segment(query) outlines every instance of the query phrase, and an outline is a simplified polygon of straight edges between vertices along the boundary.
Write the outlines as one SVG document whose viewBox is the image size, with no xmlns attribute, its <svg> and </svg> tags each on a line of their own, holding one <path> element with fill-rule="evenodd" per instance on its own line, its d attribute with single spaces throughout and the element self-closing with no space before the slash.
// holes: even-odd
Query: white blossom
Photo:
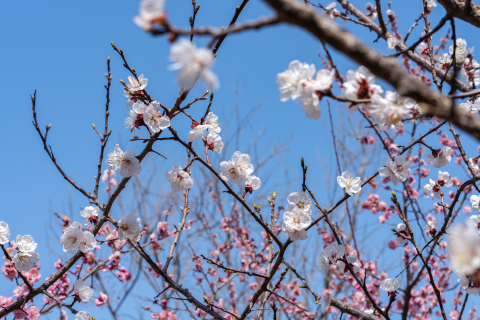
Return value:
<svg viewBox="0 0 480 320">
<path fill-rule="evenodd" d="M 439 171 L 438 176 L 438 180 L 434 181 L 430 179 L 430 183 L 424 186 L 424 193 L 426 197 L 431 196 L 431 198 L 441 199 L 443 195 L 443 192 L 440 188 L 444 186 L 449 187 L 453 186 L 453 183 L 450 178 L 450 175 L 446 172 Z"/>
<path fill-rule="evenodd" d="M 180 86 L 186 89 L 191 89 L 194 85 L 199 77 L 206 86 L 216 88 L 220 85 L 217 77 L 210 69 L 214 64 L 214 56 L 210 49 L 204 48 L 198 48 L 187 39 L 181 39 L 171 46 L 170 57 L 175 63 L 170 66 L 170 70 L 179 70 L 177 74 L 177 81 Z"/>
<path fill-rule="evenodd" d="M 402 280 L 400 279 L 386 279 L 380 282 L 380 288 L 385 291 L 389 293 L 389 295 L 393 295 L 396 294 L 396 290 L 398 290 L 402 284 Z"/>
<path fill-rule="evenodd" d="M 119 240 L 123 241 L 129 239 L 136 242 L 140 241 L 141 235 L 141 218 L 136 218 L 135 214 L 131 214 L 123 217 L 118 221 L 118 234 Z"/>
<path fill-rule="evenodd" d="M 463 78 L 467 78 L 467 83 L 468 81 L 469 86 L 476 86 L 480 85 L 480 64 L 474 59 L 466 59 L 466 60 L 460 71 L 460 76 Z"/>
<path fill-rule="evenodd" d="M 138 115 L 134 110 L 130 110 L 129 112 L 129 116 L 126 117 L 124 121 L 125 126 L 126 125 L 125 129 L 130 129 L 130 132 L 133 132 L 138 126 Z"/>
<path fill-rule="evenodd" d="M 313 78 L 316 69 L 313 64 L 309 65 L 306 63 L 302 63 L 297 60 L 293 60 L 289 65 L 288 70 L 278 74 L 277 73 L 276 80 L 280 90 L 280 99 L 283 103 L 289 99 L 294 100 L 300 96 L 301 90 L 301 80 L 305 80 Z"/>
<path fill-rule="evenodd" d="M 84 225 L 88 225 L 90 223 L 95 223 L 98 219 L 99 210 L 101 210 L 96 206 L 86 206 L 80 213 L 80 214 L 84 219 L 85 217 L 84 224 Z"/>
<path fill-rule="evenodd" d="M 299 99 L 302 104 L 303 109 L 308 118 L 318 120 L 321 114 L 321 110 L 319 106 L 320 98 L 317 92 L 330 90 L 334 77 L 334 70 L 326 70 L 322 69 L 317 72 L 315 79 L 305 79 L 300 81 L 300 94 Z"/>
<path fill-rule="evenodd" d="M 473 158 L 469 158 L 469 164 L 472 168 L 473 169 L 478 173 L 479 169 L 479 167 L 476 161 L 474 162 Z"/>
<path fill-rule="evenodd" d="M 401 155 L 397 155 L 393 162 L 391 159 L 387 160 L 386 167 L 379 168 L 379 173 L 381 177 L 386 178 L 384 177 L 392 176 L 392 184 L 397 185 L 399 181 L 404 182 L 408 177 L 408 170 L 410 167 L 410 161 L 405 162 L 405 157 Z"/>
<path fill-rule="evenodd" d="M 346 257 L 346 259 L 349 266 L 350 266 L 354 273 L 356 273 L 360 271 L 360 264 L 356 261 L 358 261 L 358 257 L 355 255 L 350 255 Z M 338 260 L 336 264 L 340 269 L 342 271 L 345 273 L 348 272 L 348 269 L 344 261 L 340 260 Z"/>
<path fill-rule="evenodd" d="M 137 95 L 142 94 L 142 90 L 144 90 L 148 83 L 148 79 L 143 77 L 145 76 L 143 74 L 138 77 L 138 82 L 135 77 L 129 76 L 128 79 L 129 84 L 126 84 L 127 88 L 125 89 L 124 90 L 124 96 L 129 98 L 127 101 L 127 107 L 130 107 L 135 105 L 133 104 L 138 104 L 138 100 L 136 96 Z"/>
<path fill-rule="evenodd" d="M 12 261 L 18 271 L 28 271 L 32 269 L 39 260 L 40 259 L 40 255 L 35 251 L 31 251 L 29 252 L 19 252 L 13 257 Z"/>
<path fill-rule="evenodd" d="M 426 233 L 429 237 L 433 237 L 435 236 L 437 232 L 437 228 L 439 223 L 439 221 L 435 220 L 431 220 L 427 221 L 426 229 Z"/>
<path fill-rule="evenodd" d="M 322 250 L 320 257 L 319 255 L 318 264 L 319 264 L 321 268 L 323 273 L 328 273 L 331 264 L 337 265 L 336 264 L 341 260 L 345 254 L 345 248 L 344 246 L 340 244 L 332 243 Z M 344 264 L 343 267 L 345 267 Z"/>
<path fill-rule="evenodd" d="M 141 166 L 139 161 L 134 155 L 133 150 L 128 150 L 125 152 L 123 152 L 117 143 L 114 150 L 108 154 L 106 162 L 109 164 L 111 170 L 115 171 L 119 168 L 120 175 L 123 177 L 130 177 L 133 175 L 138 175 L 141 171 Z"/>
<path fill-rule="evenodd" d="M 367 11 L 367 16 L 369 16 L 372 20 L 376 19 L 378 14 L 376 8 L 372 3 L 369 2 L 365 4 L 365 8 Z"/>
<path fill-rule="evenodd" d="M 252 193 L 253 190 L 257 190 L 261 185 L 261 179 L 253 175 L 248 175 L 250 176 L 245 177 L 242 182 L 245 186 L 245 191 Z"/>
<path fill-rule="evenodd" d="M 148 31 L 154 24 L 161 23 L 164 21 L 166 15 L 164 9 L 165 4 L 165 0 L 142 0 L 139 7 L 139 11 L 140 15 L 134 17 L 133 20 L 136 25 Z"/>
<path fill-rule="evenodd" d="M 337 181 L 341 188 L 344 188 L 347 194 L 351 196 L 352 195 L 359 192 L 361 189 L 361 181 L 360 177 L 356 177 L 355 180 L 352 173 L 348 171 L 346 171 L 342 173 L 342 175 L 337 177 Z"/>
<path fill-rule="evenodd" d="M 432 151 L 432 154 L 425 153 L 424 155 L 427 159 L 427 163 L 431 163 L 435 168 L 440 168 L 446 166 L 451 160 L 451 148 L 447 146 L 445 146 L 441 149 L 437 149 Z"/>
<path fill-rule="evenodd" d="M 208 128 L 208 132 L 209 131 L 213 133 L 217 133 L 217 134 L 221 132 L 221 128 L 219 125 L 218 120 L 218 116 L 216 116 L 213 112 L 209 112 L 205 119 L 203 124 L 208 125 L 212 128 Z"/>
<path fill-rule="evenodd" d="M 20 236 L 22 235 L 17 235 L 16 240 L 16 244 L 19 250 L 23 253 L 28 253 L 32 252 L 37 248 L 38 244 L 34 242 L 34 238 L 30 235 Z"/>
<path fill-rule="evenodd" d="M 459 270 L 468 276 L 473 274 L 476 270 L 480 268 L 480 237 L 477 229 L 473 227 L 471 223 L 459 224 L 453 226 L 449 231 L 450 237 L 449 250 L 450 248 L 450 259 L 451 265 L 454 270 Z"/>
<path fill-rule="evenodd" d="M 149 125 L 152 131 L 156 133 L 169 127 L 170 125 L 170 119 L 168 116 L 160 114 L 160 106 L 158 102 L 152 101 L 149 105 L 145 111 L 143 115 L 143 119 L 145 123 Z"/>
<path fill-rule="evenodd" d="M 373 109 L 372 114 L 376 124 L 379 125 L 379 129 L 383 131 L 383 125 L 385 125 L 387 130 L 393 128 L 397 125 L 403 126 L 402 120 L 404 116 L 408 114 L 412 110 L 416 103 L 413 99 L 400 97 L 396 92 L 386 91 L 384 99 L 378 95 L 373 96 L 372 99 L 371 108 Z"/>
<path fill-rule="evenodd" d="M 171 183 L 171 188 L 175 191 L 181 191 L 189 189 L 193 187 L 194 182 L 193 180 L 188 173 L 184 171 L 182 167 L 177 165 L 172 165 L 173 170 L 167 171 L 166 176 L 167 180 Z"/>
<path fill-rule="evenodd" d="M 89 320 L 91 319 L 90 315 L 88 311 L 79 311 L 75 316 L 75 320 Z"/>
<path fill-rule="evenodd" d="M 209 125 L 205 124 L 203 125 L 198 122 L 196 122 L 191 125 L 191 130 L 188 134 L 187 139 L 191 142 L 195 141 L 198 138 L 203 139 L 203 137 L 207 135 L 207 131 L 213 131 L 213 127 Z"/>
<path fill-rule="evenodd" d="M 298 209 L 299 208 L 295 208 L 291 211 L 286 211 L 283 216 L 282 231 L 288 233 L 290 238 L 292 241 L 301 240 L 305 240 L 308 236 L 307 231 L 303 230 L 308 227 L 311 222 L 311 217 L 302 210 Z"/>
<path fill-rule="evenodd" d="M 60 238 L 60 242 L 63 248 L 63 251 L 69 254 L 73 254 L 79 248 L 81 243 L 83 240 L 83 232 L 80 225 L 76 222 L 74 222 L 65 229 L 63 234 Z"/>
<path fill-rule="evenodd" d="M 393 50 L 396 46 L 398 42 L 398 39 L 394 37 L 389 37 L 387 40 L 388 49 L 391 50 Z"/>
<path fill-rule="evenodd" d="M 421 54 L 428 54 L 429 50 L 428 46 L 425 42 L 421 42 L 416 48 L 417 52 Z"/>
<path fill-rule="evenodd" d="M 221 171 L 220 176 L 223 180 L 228 181 L 235 184 L 241 182 L 254 171 L 254 167 L 251 163 L 251 159 L 249 155 L 236 151 L 232 156 L 231 161 L 221 161 L 220 166 Z"/>
<path fill-rule="evenodd" d="M 214 132 L 208 134 L 206 143 L 208 148 L 213 151 L 213 150 L 219 153 L 221 152 L 224 146 L 221 136 Z"/>
<path fill-rule="evenodd" d="M 83 302 L 89 302 L 93 295 L 93 291 L 92 288 L 88 287 L 81 279 L 77 279 L 73 286 L 74 292 L 76 297 L 78 301 Z"/>
<path fill-rule="evenodd" d="M 405 224 L 401 223 L 400 222 L 397 226 L 397 236 L 396 241 L 398 245 L 402 245 L 408 242 L 408 240 L 406 240 L 410 238 L 410 235 L 407 229 Z"/>
<path fill-rule="evenodd" d="M 1 221 L 0 224 L 0 244 L 4 244 L 8 242 L 9 242 L 10 232 L 9 227 L 7 223 L 3 221 Z"/>
<path fill-rule="evenodd" d="M 304 211 L 308 214 L 312 213 L 310 208 L 312 204 L 312 202 L 310 198 L 309 200 L 308 194 L 302 191 L 298 192 L 294 192 L 290 194 L 287 198 L 288 204 L 286 211 L 291 211 L 295 208 L 298 208 Z"/>
<path fill-rule="evenodd" d="M 470 221 L 474 227 L 480 230 L 480 215 L 474 215 L 470 216 Z M 477 205 L 478 207 L 478 203 L 477 201 Z"/>
<path fill-rule="evenodd" d="M 79 249 L 81 252 L 86 253 L 89 251 L 94 249 L 97 243 L 97 240 L 96 240 L 94 235 L 89 231 L 85 231 L 84 230 L 82 239 L 79 245 Z"/>
<path fill-rule="evenodd" d="M 448 53 L 444 53 L 440 55 L 439 55 L 437 59 L 437 63 L 438 63 L 440 68 L 445 69 L 451 68 L 450 67 L 452 63 L 452 59 L 451 57 Z"/>
<path fill-rule="evenodd" d="M 339 15 L 340 15 L 339 11 L 336 9 L 335 8 L 336 4 L 335 2 L 331 2 L 324 8 L 325 14 L 329 15 L 329 16 L 333 21 Z"/>
<path fill-rule="evenodd" d="M 457 38 L 456 40 L 456 44 L 455 61 L 458 65 L 463 65 L 469 56 L 473 51 L 473 47 L 471 48 L 467 48 L 467 44 L 465 40 L 461 38 Z M 452 44 L 449 48 L 449 52 L 453 59 L 453 55 L 454 45 Z"/>
<path fill-rule="evenodd" d="M 347 81 L 343 83 L 343 90 L 346 98 L 351 100 L 364 99 L 370 99 L 375 96 L 381 96 L 383 93 L 383 89 L 378 85 L 374 84 L 375 80 L 375 76 L 364 66 L 360 66 L 357 71 L 351 70 L 347 71 L 346 79 Z M 352 110 L 357 110 L 359 106 L 352 108 Z"/>
<path fill-rule="evenodd" d="M 428 0 L 426 4 L 426 10 L 427 8 L 426 12 L 427 14 L 431 14 L 433 7 L 436 7 L 437 5 L 436 1 L 434 0 Z"/>
<path fill-rule="evenodd" d="M 480 207 L 480 203 L 479 205 L 480 200 L 480 196 L 474 195 L 473 194 L 470 198 L 470 201 L 474 210 L 479 211 Z"/>
</svg>

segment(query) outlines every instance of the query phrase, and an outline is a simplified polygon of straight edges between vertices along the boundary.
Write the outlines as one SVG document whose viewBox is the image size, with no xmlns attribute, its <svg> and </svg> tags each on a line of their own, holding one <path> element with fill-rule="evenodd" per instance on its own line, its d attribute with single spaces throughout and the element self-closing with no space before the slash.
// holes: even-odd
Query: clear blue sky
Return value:
<svg viewBox="0 0 480 320">
<path fill-rule="evenodd" d="M 114 131 L 106 150 L 112 149 L 117 142 L 125 149 L 139 150 L 138 146 L 128 141 L 130 134 L 124 129 L 123 120 L 127 114 L 126 103 L 119 80 L 128 76 L 118 56 L 109 45 L 111 41 L 124 50 L 130 65 L 149 79 L 148 93 L 166 106 L 172 106 L 180 88 L 174 83 L 174 73 L 167 70 L 170 45 L 165 37 L 152 37 L 133 24 L 132 17 L 138 13 L 138 1 L 113 0 L 93 1 L 4 1 L 0 5 L 0 39 L 3 44 L 1 65 L 3 73 L 0 82 L 4 110 L 7 115 L 1 130 L 3 155 L 0 160 L 3 171 L 0 198 L 2 205 L 0 219 L 9 223 L 13 238 L 18 234 L 32 234 L 39 244 L 43 276 L 50 274 L 55 256 L 50 249 L 61 252 L 60 243 L 47 242 L 51 237 L 59 238 L 59 229 L 49 227 L 54 219 L 51 212 L 66 213 L 70 205 L 76 215 L 80 208 L 88 204 L 84 198 L 64 181 L 45 153 L 32 123 L 30 96 L 37 89 L 37 111 L 42 130 L 50 123 L 49 140 L 57 159 L 69 176 L 89 191 L 93 189 L 99 147 L 98 138 L 91 127 L 92 123 L 102 127 L 105 98 L 104 88 L 107 56 L 111 57 L 113 83 L 111 91 L 110 126 Z M 291 174 L 294 179 L 300 172 L 298 164 L 300 157 L 304 157 L 309 165 L 310 177 L 318 177 L 314 187 L 318 194 L 328 194 L 322 181 L 324 174 L 318 158 L 332 162 L 326 103 L 322 103 L 323 114 L 319 121 L 307 119 L 299 106 L 292 102 L 283 103 L 279 101 L 275 75 L 286 69 L 290 61 L 297 59 L 321 67 L 318 51 L 323 53 L 320 43 L 298 28 L 289 26 L 275 26 L 259 31 L 251 31 L 229 36 L 219 50 L 214 71 L 219 77 L 221 86 L 215 93 L 214 112 L 219 115 L 231 113 L 235 100 L 234 89 L 239 88 L 240 115 L 245 116 L 261 101 L 264 105 L 252 120 L 252 125 L 241 133 L 247 147 L 250 137 L 264 131 L 265 136 L 259 146 L 266 154 L 274 149 L 274 142 L 281 142 L 293 137 L 288 147 L 289 151 L 281 156 L 281 161 L 291 164 Z M 201 7 L 195 25 L 227 26 L 240 0 L 200 1 Z M 421 0 L 393 1 L 393 9 L 400 18 L 400 30 L 404 34 L 421 12 Z M 176 26 L 188 27 L 188 18 L 191 14 L 191 0 L 166 1 L 169 18 Z M 272 14 L 271 10 L 258 0 L 252 0 L 242 13 L 239 22 Z M 466 39 L 469 46 L 478 46 L 478 41 L 462 22 L 457 21 L 457 35 Z M 375 35 L 360 27 L 338 23 L 353 30 L 369 44 L 376 39 Z M 357 66 L 332 50 L 336 62 L 343 73 Z M 440 5 L 431 17 L 433 27 L 445 12 Z M 184 127 L 183 136 L 188 132 L 188 122 L 176 118 L 171 125 Z M 195 88 L 186 100 L 190 101 L 206 89 L 200 85 Z M 417 27 L 410 36 L 409 44 L 420 36 L 423 27 Z M 9 295 L 13 287 L 0 285 L 0 295 Z M 381 40 L 375 47 L 387 54 L 386 43 Z M 375 167 L 382 166 L 387 158 L 387 154 L 381 154 Z M 281 176 L 272 178 L 271 185 L 281 183 Z M 332 103 L 334 112 L 343 105 Z M 198 45 L 204 45 L 206 40 L 198 38 Z M 222 157 L 229 158 L 231 154 L 222 154 Z M 476 150 L 476 143 L 468 144 Z M 4 284 L 6 280 L 0 277 L 0 283 Z M 330 163 L 328 169 L 336 169 Z M 446 27 L 440 34 L 445 35 Z"/>
</svg>

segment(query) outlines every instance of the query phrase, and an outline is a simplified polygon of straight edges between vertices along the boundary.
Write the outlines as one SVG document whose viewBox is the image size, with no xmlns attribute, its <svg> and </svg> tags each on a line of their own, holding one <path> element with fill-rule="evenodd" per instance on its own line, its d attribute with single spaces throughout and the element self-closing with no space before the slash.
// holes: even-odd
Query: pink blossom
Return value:
<svg viewBox="0 0 480 320">
<path fill-rule="evenodd" d="M 472 212 L 472 208 L 470 206 L 466 205 L 462 208 L 462 209 L 465 214 L 470 214 Z"/>
<path fill-rule="evenodd" d="M 388 243 L 388 247 L 393 250 L 397 248 L 398 247 L 398 243 L 394 240 L 390 240 Z"/>
<path fill-rule="evenodd" d="M 28 316 L 27 317 L 28 320 L 35 320 L 39 319 L 40 315 L 40 311 L 34 306 L 32 306 L 27 309 Z"/>
<path fill-rule="evenodd" d="M 96 306 L 100 306 L 104 305 L 107 301 L 108 297 L 107 295 L 101 292 L 100 291 L 99 296 L 96 300 L 95 298 L 95 304 Z"/>
</svg>

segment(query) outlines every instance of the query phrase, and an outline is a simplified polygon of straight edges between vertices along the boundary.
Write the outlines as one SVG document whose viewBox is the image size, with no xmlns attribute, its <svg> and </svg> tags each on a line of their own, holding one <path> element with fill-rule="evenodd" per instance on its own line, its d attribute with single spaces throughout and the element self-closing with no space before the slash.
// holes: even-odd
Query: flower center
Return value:
<svg viewBox="0 0 480 320">
<path fill-rule="evenodd" d="M 127 223 L 123 223 L 120 228 L 124 231 L 126 231 L 130 228 L 129 227 Z"/>
<path fill-rule="evenodd" d="M 151 121 L 154 121 L 156 123 L 160 121 L 160 118 L 163 116 L 160 114 L 155 114 L 151 116 Z"/>
<path fill-rule="evenodd" d="M 298 202 L 297 205 L 298 208 L 304 208 L 304 203 L 302 202 Z"/>
</svg>

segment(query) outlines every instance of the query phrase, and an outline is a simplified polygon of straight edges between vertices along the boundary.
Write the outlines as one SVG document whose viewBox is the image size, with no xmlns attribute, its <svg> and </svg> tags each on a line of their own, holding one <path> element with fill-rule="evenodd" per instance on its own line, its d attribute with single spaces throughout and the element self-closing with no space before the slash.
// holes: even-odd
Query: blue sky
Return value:
<svg viewBox="0 0 480 320">
<path fill-rule="evenodd" d="M 139 150 L 140 146 L 129 141 L 130 133 L 124 129 L 123 120 L 127 114 L 126 103 L 119 80 L 128 76 L 118 56 L 109 45 L 111 41 L 124 50 L 130 65 L 149 79 L 148 92 L 154 98 L 169 107 L 173 105 L 179 89 L 174 80 L 175 73 L 167 70 L 170 44 L 165 37 L 151 37 L 132 23 L 132 17 L 138 13 L 138 1 L 112 0 L 82 2 L 62 1 L 30 1 L 5 1 L 0 4 L 0 39 L 4 45 L 2 53 L 2 76 L 0 84 L 4 107 L 7 117 L 2 129 L 4 150 L 0 162 L 3 169 L 0 219 L 9 223 L 13 238 L 16 234 L 32 234 L 39 244 L 43 275 L 49 274 L 56 257 L 49 249 L 61 250 L 59 243 L 47 243 L 51 237 L 59 238 L 58 229 L 49 227 L 54 220 L 52 212 L 67 213 L 70 207 L 77 216 L 79 208 L 88 205 L 85 199 L 65 182 L 44 152 L 41 142 L 31 123 L 32 117 L 29 95 L 37 90 L 37 110 L 40 127 L 50 124 L 49 141 L 58 160 L 65 172 L 87 190 L 93 190 L 99 146 L 98 138 L 91 127 L 92 123 L 102 127 L 105 98 L 104 88 L 107 56 L 111 56 L 112 76 L 110 129 L 114 130 L 106 150 L 112 149 L 117 142 L 125 149 Z M 242 129 L 239 149 L 248 148 L 250 138 L 261 132 L 265 135 L 257 147 L 267 155 L 276 145 L 292 138 L 287 151 L 274 161 L 288 163 L 292 180 L 300 175 L 299 160 L 303 156 L 307 162 L 314 189 L 326 202 L 329 191 L 321 180 L 325 174 L 320 160 L 328 162 L 327 169 L 333 169 L 330 141 L 325 100 L 322 104 L 323 114 L 319 121 L 307 119 L 298 105 L 291 101 L 284 103 L 279 101 L 275 75 L 288 67 L 289 62 L 295 59 L 321 67 L 318 51 L 323 53 L 320 43 L 298 28 L 282 25 L 229 36 L 220 49 L 214 70 L 220 78 L 221 88 L 215 91 L 214 113 L 229 115 L 235 103 L 235 90 L 239 90 L 238 101 L 241 118 L 246 117 L 257 104 L 264 103 L 247 128 Z M 227 26 L 240 0 L 226 1 L 197 1 L 201 6 L 195 25 Z M 393 9 L 399 17 L 400 30 L 404 34 L 421 11 L 421 1 L 393 1 Z M 169 18 L 176 26 L 187 28 L 191 9 L 191 0 L 166 1 Z M 242 13 L 239 22 L 271 15 L 272 11 L 260 1 L 251 0 Z M 387 54 L 386 43 L 372 44 L 375 35 L 360 27 L 339 22 L 343 26 L 352 30 L 366 42 Z M 469 46 L 478 46 L 478 41 L 461 21 L 457 21 L 457 35 L 466 39 Z M 335 61 L 343 73 L 357 66 L 332 50 Z M 185 139 L 189 122 L 178 117 L 172 123 Z M 433 27 L 442 16 L 445 10 L 439 5 L 431 17 Z M 206 89 L 199 84 L 188 97 L 188 102 Z M 345 107 L 333 102 L 334 122 L 340 121 L 337 112 Z M 410 37 L 409 44 L 418 39 L 423 27 L 417 27 Z M 281 185 L 281 175 L 271 177 L 271 185 Z M 375 166 L 382 166 L 388 157 L 381 153 Z M 192 114 L 200 118 L 203 108 L 192 108 Z M 0 285 L 0 294 L 8 295 L 11 289 Z M 206 38 L 197 38 L 197 46 L 205 45 Z M 468 145 L 476 151 L 477 144 L 468 139 Z M 165 143 L 159 151 L 168 152 L 169 143 Z M 445 34 L 445 27 L 434 40 Z M 229 158 L 231 154 L 221 154 L 222 159 Z M 231 130 L 238 129 L 232 124 Z"/>
</svg>

